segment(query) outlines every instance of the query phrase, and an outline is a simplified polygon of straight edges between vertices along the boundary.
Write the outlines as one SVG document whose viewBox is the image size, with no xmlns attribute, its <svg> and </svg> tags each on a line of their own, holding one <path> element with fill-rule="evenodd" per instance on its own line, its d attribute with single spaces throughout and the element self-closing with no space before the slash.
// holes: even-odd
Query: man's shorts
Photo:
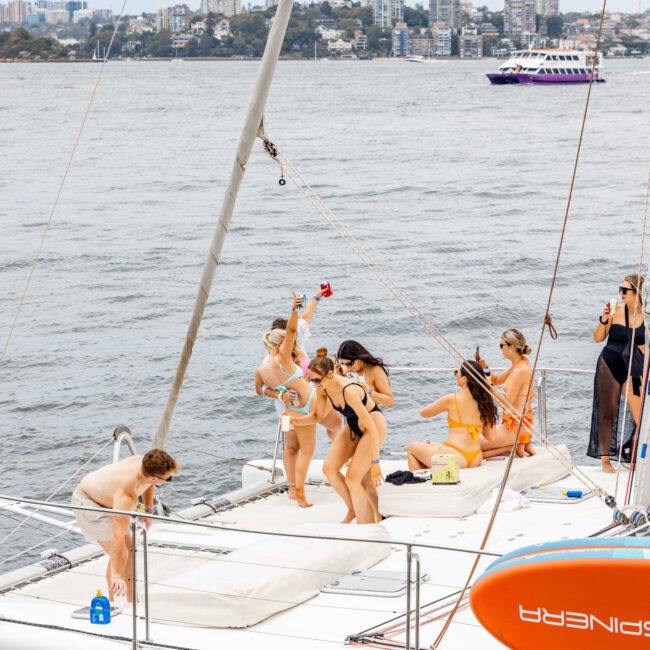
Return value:
<svg viewBox="0 0 650 650">
<path fill-rule="evenodd" d="M 90 542 L 109 542 L 112 536 L 113 526 L 112 513 L 103 514 L 105 513 L 75 510 L 75 514 L 78 526 L 81 530 L 86 540 Z M 103 508 L 104 507 L 91 499 L 77 486 L 74 491 L 71 500 L 71 504 L 75 506 Z"/>
</svg>

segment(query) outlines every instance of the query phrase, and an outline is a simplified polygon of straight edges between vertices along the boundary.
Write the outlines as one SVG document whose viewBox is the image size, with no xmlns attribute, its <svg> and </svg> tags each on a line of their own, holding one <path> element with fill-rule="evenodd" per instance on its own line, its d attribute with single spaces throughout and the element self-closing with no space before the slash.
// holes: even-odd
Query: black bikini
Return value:
<svg viewBox="0 0 650 650">
<path fill-rule="evenodd" d="M 335 410 L 344 416 L 351 431 L 351 439 L 354 440 L 354 435 L 360 438 L 364 435 L 359 426 L 358 416 L 354 410 L 345 400 L 345 389 L 352 385 L 356 385 L 362 388 L 364 395 L 362 399 L 362 404 L 365 406 L 368 400 L 368 396 L 364 388 L 360 384 L 353 382 L 343 387 L 343 394 L 344 404 L 343 408 L 336 406 L 326 390 L 325 392 Z M 369 413 L 376 412 L 381 412 L 381 410 L 376 403 Z"/>
</svg>

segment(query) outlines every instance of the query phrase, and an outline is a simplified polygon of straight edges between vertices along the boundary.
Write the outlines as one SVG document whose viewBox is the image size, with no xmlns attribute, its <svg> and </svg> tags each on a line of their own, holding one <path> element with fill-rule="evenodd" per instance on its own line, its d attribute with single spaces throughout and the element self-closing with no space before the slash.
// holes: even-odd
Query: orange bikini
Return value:
<svg viewBox="0 0 650 650">
<path fill-rule="evenodd" d="M 503 412 L 502 423 L 508 428 L 510 432 L 516 434 L 519 427 L 520 418 L 523 422 L 519 437 L 518 444 L 526 444 L 531 441 L 534 421 L 532 407 L 530 406 L 521 418 L 505 411 Z M 504 384 L 504 390 L 507 385 L 510 376 L 509 375 Z"/>
<path fill-rule="evenodd" d="M 465 428 L 471 436 L 474 441 L 477 441 L 480 434 L 483 429 L 483 424 L 473 424 L 463 423 L 461 417 L 456 392 L 454 396 L 455 405 L 458 416 L 458 421 L 455 421 L 448 417 L 448 425 L 450 429 L 457 428 Z M 472 463 L 481 453 L 481 449 L 474 451 L 468 451 L 457 446 L 449 442 L 444 442 L 443 445 L 453 449 L 462 455 L 466 460 L 469 468 Z"/>
</svg>

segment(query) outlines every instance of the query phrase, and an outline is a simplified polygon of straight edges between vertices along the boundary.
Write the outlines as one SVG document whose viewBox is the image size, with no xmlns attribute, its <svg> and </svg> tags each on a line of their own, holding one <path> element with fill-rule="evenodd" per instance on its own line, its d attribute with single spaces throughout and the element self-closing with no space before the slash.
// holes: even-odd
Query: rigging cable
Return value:
<svg viewBox="0 0 650 650">
<path fill-rule="evenodd" d="M 117 31 L 114 29 L 98 75 L 85 111 L 61 181 L 44 230 L 21 296 L 8 334 L 3 349 L 0 353 L 0 365 L 3 363 L 24 302 L 37 264 L 40 258 L 43 246 L 59 202 L 60 197 L 80 141 L 101 79 L 104 72 Z M 118 24 L 122 17 L 128 0 L 124 0 L 118 18 Z"/>
<path fill-rule="evenodd" d="M 631 496 L 631 486 L 635 471 L 635 461 L 637 448 L 640 436 L 640 426 L 641 422 L 638 423 L 636 435 L 634 436 L 631 454 L 631 466 L 628 475 L 627 485 L 625 494 L 624 503 L 627 505 Z M 650 168 L 649 170 L 646 191 L 642 241 L 637 277 L 640 277 L 643 264 L 647 222 L 650 199 Z M 620 470 L 622 449 L 623 445 L 623 437 L 625 430 L 625 422 L 627 411 L 627 392 L 625 398 L 625 406 L 623 414 L 623 423 L 617 440 L 619 444 L 619 466 L 616 479 L 615 496 L 618 497 L 618 483 Z M 628 382 L 630 378 L 634 348 L 636 322 L 636 316 L 638 300 L 640 297 L 637 293 L 637 299 L 635 306 L 633 329 L 631 337 L 631 350 L 628 371 Z M 647 379 L 647 373 L 645 373 L 640 386 L 645 387 Z M 644 390 L 642 396 L 642 402 L 641 413 L 643 410 L 643 402 L 645 402 L 647 391 Z M 642 472 L 641 478 L 645 478 L 645 463 Z M 643 326 L 647 333 L 644 314 L 644 321 Z M 644 363 L 644 372 L 647 367 L 647 363 Z"/>
<path fill-rule="evenodd" d="M 531 376 L 527 390 L 523 411 L 525 413 L 533 396 L 534 376 L 537 366 L 546 328 L 548 327 L 552 335 L 550 310 L 566 233 L 579 161 L 581 152 L 596 67 L 598 61 L 600 44 L 607 0 L 603 0 L 594 56 L 592 62 L 592 66 L 582 119 L 580 132 L 561 232 L 552 278 L 549 290 L 545 314 L 543 320 Z M 523 422 L 523 417 L 519 423 L 514 443 L 507 460 L 507 464 L 491 516 L 483 539 L 480 548 L 484 549 L 491 533 L 511 469 Z M 437 650 L 449 628 L 475 573 L 481 556 L 477 555 L 473 563 L 460 596 L 431 647 Z M 611 507 L 615 506 L 615 498 L 613 505 L 610 496 L 606 503 Z"/>
</svg>

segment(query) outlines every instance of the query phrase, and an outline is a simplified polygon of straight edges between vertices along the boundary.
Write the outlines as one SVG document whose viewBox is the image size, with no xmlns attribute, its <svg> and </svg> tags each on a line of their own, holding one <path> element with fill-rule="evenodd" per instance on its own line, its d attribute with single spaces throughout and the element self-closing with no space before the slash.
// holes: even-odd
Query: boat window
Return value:
<svg viewBox="0 0 650 650">
<path fill-rule="evenodd" d="M 563 55 L 559 55 L 558 58 L 559 60 L 563 61 L 565 60 L 565 56 Z"/>
<path fill-rule="evenodd" d="M 579 59 L 578 55 L 573 55 L 573 60 L 578 61 Z"/>
<path fill-rule="evenodd" d="M 552 55 L 551 59 L 555 61 L 558 60 L 557 57 L 557 55 Z"/>
<path fill-rule="evenodd" d="M 558 69 L 553 69 L 553 73 L 555 74 L 559 74 L 559 73 Z"/>
</svg>

